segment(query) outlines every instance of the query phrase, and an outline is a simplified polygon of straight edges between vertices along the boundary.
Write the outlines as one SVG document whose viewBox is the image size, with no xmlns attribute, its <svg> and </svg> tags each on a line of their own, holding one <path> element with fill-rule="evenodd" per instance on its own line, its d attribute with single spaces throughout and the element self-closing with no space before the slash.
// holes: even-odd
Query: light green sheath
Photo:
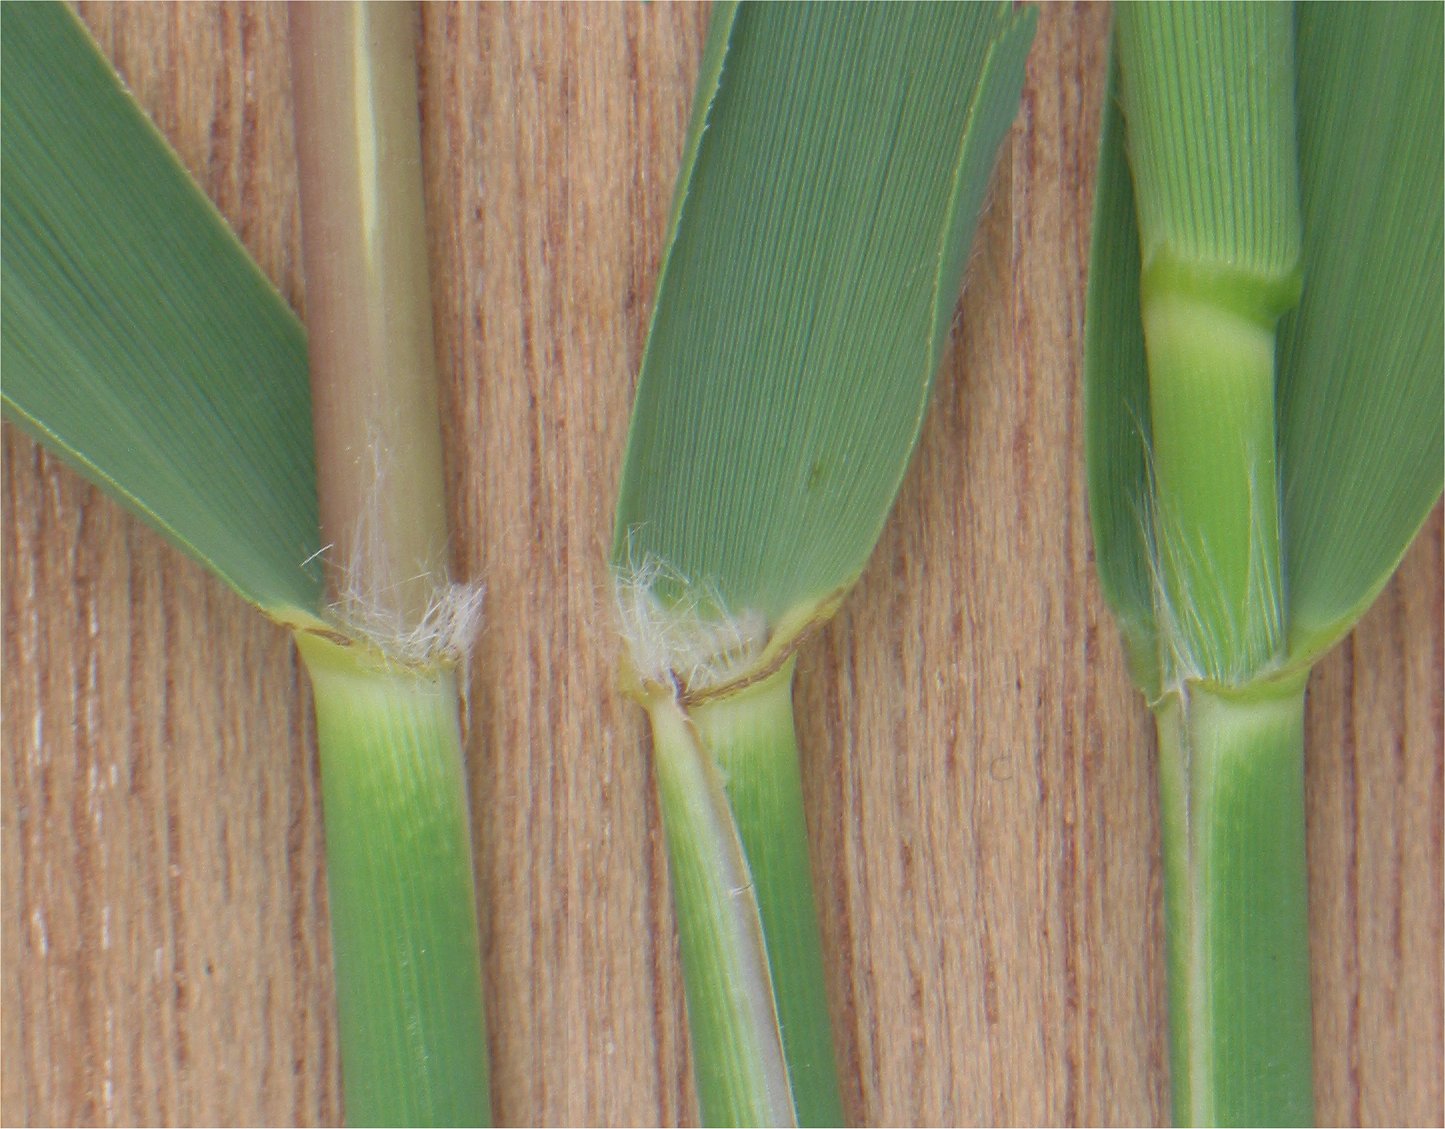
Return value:
<svg viewBox="0 0 1445 1129">
<path fill-rule="evenodd" d="M 1307 1125 L 1313 1123 L 1311 1032 L 1304 810 L 1303 680 L 1243 696 L 1212 693 L 1200 687 L 1168 698 L 1155 710 L 1160 752 L 1160 780 L 1170 992 L 1172 1090 L 1175 1122 L 1182 1125 Z"/>
<path fill-rule="evenodd" d="M 377 655 L 312 634 L 296 634 L 312 683 L 321 763 L 329 893 L 346 1116 L 349 1125 L 476 1125 L 489 1123 L 486 1042 L 469 817 L 457 707 L 456 673 L 444 667 L 427 673 L 384 664 Z"/>
</svg>

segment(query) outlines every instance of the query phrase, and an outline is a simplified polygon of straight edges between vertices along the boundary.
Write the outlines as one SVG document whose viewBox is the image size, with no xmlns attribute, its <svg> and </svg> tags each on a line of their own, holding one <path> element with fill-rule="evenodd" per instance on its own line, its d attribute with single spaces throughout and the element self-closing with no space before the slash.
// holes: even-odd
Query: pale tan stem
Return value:
<svg viewBox="0 0 1445 1129">
<path fill-rule="evenodd" d="M 321 518 L 329 598 L 405 631 L 415 627 L 447 583 L 447 529 L 419 138 L 413 5 L 381 3 L 296 3 L 290 11 L 312 386 Z"/>
</svg>

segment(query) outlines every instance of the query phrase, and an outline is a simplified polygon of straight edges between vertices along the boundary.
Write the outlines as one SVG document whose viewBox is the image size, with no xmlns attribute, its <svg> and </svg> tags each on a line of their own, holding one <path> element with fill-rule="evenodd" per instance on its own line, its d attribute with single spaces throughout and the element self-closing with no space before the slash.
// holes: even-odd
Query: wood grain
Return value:
<svg viewBox="0 0 1445 1129">
<path fill-rule="evenodd" d="M 1152 733 L 1094 583 L 1084 496 L 1078 362 L 1090 196 L 1108 12 L 1098 7 L 1043 7 L 1021 116 L 1003 156 L 925 438 L 873 563 L 834 626 L 803 656 L 797 704 L 824 936 L 849 1118 L 860 1123 L 1161 1123 L 1168 1115 Z M 675 942 L 643 718 L 613 690 L 604 562 L 628 413 L 706 12 L 699 6 L 431 6 L 421 16 L 424 142 L 457 572 L 488 584 L 488 625 L 470 678 L 470 761 L 497 1116 L 505 1123 L 679 1123 L 696 1119 Z M 7 428 L 4 457 L 3 1044 L 0 1121 L 17 1124 L 325 1124 L 341 1119 L 319 807 L 307 692 L 286 638 L 100 495 Z M 1320 1121 L 1437 1124 L 1444 1120 L 1442 988 L 1442 521 L 1438 510 L 1375 610 L 1315 675 L 1308 711 L 1308 785 Z M 287 297 L 302 306 L 284 11 L 266 5 L 82 6 L 83 15 L 165 134 Z"/>
</svg>

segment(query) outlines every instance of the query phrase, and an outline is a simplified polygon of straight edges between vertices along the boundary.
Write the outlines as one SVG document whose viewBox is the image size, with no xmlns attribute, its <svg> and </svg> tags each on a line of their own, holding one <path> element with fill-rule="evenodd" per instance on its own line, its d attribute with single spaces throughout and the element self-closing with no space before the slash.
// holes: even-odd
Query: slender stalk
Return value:
<svg viewBox="0 0 1445 1129">
<path fill-rule="evenodd" d="M 705 1124 L 839 1125 L 843 1117 L 826 995 L 793 718 L 792 685 L 794 659 L 766 677 L 687 704 L 670 691 L 658 690 L 646 702 L 652 722 L 657 779 L 668 843 L 700 1102 Z"/>
<path fill-rule="evenodd" d="M 391 616 L 403 630 L 421 619 L 447 581 L 447 526 L 421 171 L 412 4 L 324 2 L 292 4 L 291 31 L 314 424 L 328 588 L 334 598 L 350 598 L 365 616 Z"/>
<path fill-rule="evenodd" d="M 293 4 L 291 24 L 320 509 L 330 610 L 340 630 L 333 638 L 298 631 L 298 644 L 312 678 L 321 763 L 346 1115 L 351 1124 L 485 1124 L 489 1119 L 479 941 L 455 666 L 465 656 L 475 601 L 448 581 L 447 532 L 422 190 L 412 6 L 404 4 Z"/>
<path fill-rule="evenodd" d="M 759 906 L 798 1123 L 805 1126 L 841 1125 L 843 1118 L 814 896 L 793 712 L 792 684 L 795 660 L 790 660 L 780 672 L 742 692 L 699 705 L 690 711 L 703 745 L 718 763 Z"/>
<path fill-rule="evenodd" d="M 662 693 L 646 702 L 652 725 L 655 771 L 668 848 L 693 1047 L 694 1069 L 703 1122 L 708 1125 L 796 1125 L 796 1121 L 758 899 L 720 772 L 699 730 L 675 696 Z"/>
<path fill-rule="evenodd" d="M 347 1121 L 353 1125 L 476 1125 L 488 1118 L 488 1094 L 473 865 L 454 672 L 443 668 L 429 673 L 376 663 L 375 656 L 310 634 L 297 637 L 312 680 L 321 758 L 330 908 Z"/>
<path fill-rule="evenodd" d="M 1171 1061 L 1174 1119 L 1180 1125 L 1305 1125 L 1313 1123 L 1311 1029 L 1303 778 L 1304 678 L 1281 685 L 1254 687 L 1248 693 L 1226 694 L 1195 685 L 1167 698 L 1156 711 L 1160 751 L 1171 1028 Z"/>
</svg>

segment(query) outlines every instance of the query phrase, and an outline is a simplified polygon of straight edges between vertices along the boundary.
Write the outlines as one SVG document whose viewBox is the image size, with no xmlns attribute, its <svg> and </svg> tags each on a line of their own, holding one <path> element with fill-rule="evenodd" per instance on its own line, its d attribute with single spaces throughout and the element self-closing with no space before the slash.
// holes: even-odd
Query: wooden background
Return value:
<svg viewBox="0 0 1445 1129">
<path fill-rule="evenodd" d="M 827 962 L 849 1119 L 866 1123 L 1157 1123 L 1168 1116 L 1152 733 L 1094 581 L 1084 499 L 1079 365 L 1085 255 L 1107 10 L 1044 6 L 1023 103 L 978 240 L 958 331 L 920 449 L 874 561 L 835 625 L 803 655 L 797 702 Z M 471 678 L 470 762 L 497 1118 L 506 1123 L 677 1123 L 696 1119 L 666 874 L 642 714 L 613 690 L 604 562 L 628 414 L 706 9 L 660 6 L 427 6 L 422 17 L 424 135 L 457 572 L 488 584 L 487 626 Z M 3 1121 L 7 1123 L 336 1123 L 340 1117 L 320 812 L 307 692 L 287 637 L 83 483 L 7 429 L 4 484 Z M 1308 790 L 1319 1111 L 1322 1122 L 1442 1122 L 1442 527 L 1438 510 L 1374 611 L 1317 673 L 1310 693 Z M 83 15 L 160 126 L 285 295 L 302 306 L 284 9 L 278 6 L 83 6 Z"/>
</svg>

